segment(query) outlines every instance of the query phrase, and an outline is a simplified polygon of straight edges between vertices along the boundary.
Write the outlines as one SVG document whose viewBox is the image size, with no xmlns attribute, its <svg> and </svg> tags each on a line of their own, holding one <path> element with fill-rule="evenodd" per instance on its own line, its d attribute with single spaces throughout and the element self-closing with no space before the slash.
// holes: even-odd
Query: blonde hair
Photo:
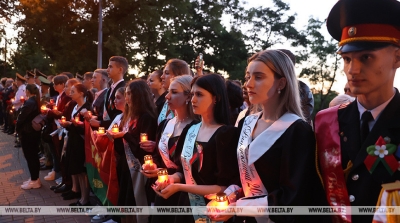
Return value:
<svg viewBox="0 0 400 223">
<path fill-rule="evenodd" d="M 177 76 L 173 78 L 172 78 L 170 83 L 176 82 L 181 86 L 183 90 L 185 95 L 189 96 L 189 102 L 186 106 L 187 112 L 189 117 L 194 120 L 197 120 L 198 118 L 193 112 L 192 104 L 190 101 L 190 99 L 191 83 L 193 79 L 193 77 L 189 75 L 180 75 L 182 76 Z"/>
<path fill-rule="evenodd" d="M 279 95 L 279 103 L 276 108 L 277 114 L 277 119 L 287 112 L 295 114 L 305 120 L 303 114 L 301 107 L 299 90 L 298 85 L 298 81 L 296 77 L 293 64 L 290 58 L 284 53 L 278 50 L 265 50 L 255 54 L 248 59 L 248 63 L 254 61 L 258 61 L 264 63 L 270 69 L 274 72 L 275 79 L 286 78 L 286 86 L 282 89 Z"/>
</svg>

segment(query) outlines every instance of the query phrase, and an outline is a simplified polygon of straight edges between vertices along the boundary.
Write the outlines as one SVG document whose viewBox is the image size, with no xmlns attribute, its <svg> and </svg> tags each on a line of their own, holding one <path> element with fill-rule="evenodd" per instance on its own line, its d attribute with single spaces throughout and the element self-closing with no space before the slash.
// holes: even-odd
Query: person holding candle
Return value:
<svg viewBox="0 0 400 223">
<path fill-rule="evenodd" d="M 150 89 L 145 81 L 140 79 L 135 79 L 126 86 L 125 93 L 125 100 L 127 105 L 124 110 L 122 119 L 119 125 L 119 132 L 115 133 L 111 130 L 107 130 L 107 134 L 114 139 L 114 147 L 117 158 L 117 168 L 119 187 L 118 206 L 147 206 L 148 204 L 145 189 L 146 177 L 139 172 L 145 156 L 151 154 L 152 151 L 141 148 L 140 143 L 140 134 L 146 132 L 149 140 L 155 140 L 155 136 L 157 127 L 156 110 Z M 133 216 L 132 215 L 121 217 L 122 222 L 148 222 L 148 216 L 142 215 Z"/>
<path fill-rule="evenodd" d="M 179 154 L 174 152 L 176 148 L 176 144 L 183 130 L 193 124 L 198 123 L 198 118 L 194 115 L 190 98 L 191 82 L 194 78 L 189 75 L 183 75 L 172 78 L 165 98 L 170 109 L 175 111 L 176 116 L 171 119 L 166 119 L 161 122 L 157 129 L 157 142 L 149 141 L 140 143 L 142 147 L 157 148 L 153 153 L 155 163 L 153 168 L 148 168 L 144 163 L 142 173 L 149 178 L 146 188 L 151 190 L 147 192 L 149 198 L 153 201 L 155 206 L 176 206 L 181 192 L 178 192 L 167 199 L 165 199 L 159 196 L 154 196 L 154 191 L 148 187 L 156 182 L 158 175 L 158 169 L 155 167 L 163 168 L 167 168 L 168 174 L 172 175 L 176 173 L 180 165 Z M 171 215 L 154 215 L 152 218 L 152 222 L 159 222 L 161 221 L 170 222 L 174 221 L 175 216 Z"/>
<path fill-rule="evenodd" d="M 237 162 L 239 166 L 241 186 L 245 197 L 238 200 L 232 199 L 230 205 L 243 206 L 316 206 L 326 203 L 321 183 L 318 177 L 315 166 L 315 138 L 311 126 L 306 122 L 302 113 L 298 85 L 293 64 L 286 54 L 278 50 L 266 50 L 255 54 L 249 58 L 245 76 L 248 93 L 251 104 L 261 104 L 262 111 L 248 116 L 239 122 L 240 134 L 237 145 Z M 238 213 L 235 222 L 288 222 L 327 222 L 315 219 L 308 215 L 278 215 L 242 216 L 247 214 Z M 225 221 L 232 217 L 231 215 L 210 216 L 214 221 Z M 239 186 L 231 185 L 225 192 L 228 196 L 239 189 Z"/>
<path fill-rule="evenodd" d="M 192 82 L 191 92 L 192 96 L 191 100 L 194 114 L 201 116 L 201 122 L 190 126 L 183 131 L 180 136 L 175 151 L 175 157 L 179 159 L 181 164 L 178 167 L 176 173 L 172 174 L 167 182 L 157 182 L 153 187 L 154 191 L 160 196 L 166 199 L 179 191 L 181 191 L 177 206 L 205 206 L 208 200 L 204 199 L 204 195 L 215 193 L 223 192 L 225 188 L 237 180 L 238 176 L 238 171 L 236 162 L 236 153 L 230 143 L 232 141 L 230 132 L 234 131 L 234 127 L 228 127 L 230 121 L 229 114 L 229 104 L 226 89 L 225 81 L 222 76 L 215 74 L 208 74 L 195 78 Z M 205 220 L 208 217 L 204 215 L 176 215 L 174 222 L 194 222 L 201 219 Z"/>
<path fill-rule="evenodd" d="M 33 129 L 32 125 L 32 121 L 36 116 L 40 114 L 40 98 L 39 89 L 33 84 L 28 84 L 26 87 L 26 97 L 28 98 L 20 109 L 17 120 L 16 125 L 16 130 L 19 135 L 21 142 L 23 152 L 26 160 L 28 164 L 28 168 L 30 173 L 30 179 L 24 182 L 21 186 L 22 189 L 32 189 L 41 187 L 41 183 L 39 177 L 40 164 L 37 155 L 39 151 L 40 132 Z"/>
<path fill-rule="evenodd" d="M 57 126 L 54 120 L 60 119 L 67 104 L 71 99 L 65 92 L 66 86 L 66 82 L 68 81 L 68 77 L 64 75 L 57 75 L 53 80 L 54 88 L 59 94 L 57 97 L 55 104 L 50 98 L 50 103 L 46 105 L 49 109 L 47 112 L 47 124 L 43 132 L 43 139 L 48 143 L 50 148 L 50 152 L 52 156 L 53 164 L 53 168 L 44 179 L 50 181 L 56 179 L 56 174 L 60 173 L 62 167 L 60 165 L 62 147 L 63 147 L 58 135 L 51 137 L 50 135 L 53 131 L 57 130 Z M 57 191 L 61 192 L 65 192 L 66 190 L 70 190 L 70 188 L 65 188 L 65 190 Z M 55 106 L 57 106 L 57 110 L 52 109 Z"/>
<path fill-rule="evenodd" d="M 93 99 L 93 94 L 88 90 L 87 90 L 83 84 L 75 84 L 71 89 L 70 95 L 71 99 L 77 103 L 75 107 L 73 108 L 70 121 L 62 122 L 59 124 L 68 131 L 67 136 L 68 135 L 65 159 L 68 174 L 72 175 L 72 189 L 70 193 L 65 195 L 64 198 L 81 197 L 78 201 L 70 204 L 70 206 L 84 206 L 90 204 L 89 197 L 89 184 L 87 178 L 86 170 L 84 166 L 85 162 L 84 135 L 84 120 L 80 113 L 81 109 L 92 110 L 91 104 Z M 78 193 L 80 189 L 81 194 Z"/>
<path fill-rule="evenodd" d="M 166 64 L 163 71 L 163 75 L 161 77 L 162 83 L 162 87 L 165 89 L 169 89 L 170 81 L 171 78 L 178 76 L 184 75 L 188 75 L 190 74 L 190 70 L 188 65 L 185 61 L 178 59 L 170 59 Z M 168 106 L 167 102 L 165 102 L 158 117 L 158 124 L 159 124 L 165 119 L 169 119 L 174 117 L 174 113 L 173 110 L 169 109 Z"/>
<path fill-rule="evenodd" d="M 26 87 L 25 86 L 26 78 L 22 77 L 18 72 L 16 75 L 16 81 L 15 81 L 17 88 L 15 95 L 15 99 L 12 103 L 12 104 L 15 108 L 15 112 L 16 111 L 23 105 L 25 97 L 26 97 L 25 90 Z M 15 128 L 14 124 L 9 125 L 13 127 L 9 128 L 8 134 L 10 135 L 14 133 L 15 129 Z M 22 101 L 21 99 L 22 97 Z"/>
</svg>

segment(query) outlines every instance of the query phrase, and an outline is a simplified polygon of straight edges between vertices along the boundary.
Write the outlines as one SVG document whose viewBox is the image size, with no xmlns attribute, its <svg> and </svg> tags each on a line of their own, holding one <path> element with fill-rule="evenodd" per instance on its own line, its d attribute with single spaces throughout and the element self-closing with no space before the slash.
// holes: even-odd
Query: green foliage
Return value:
<svg viewBox="0 0 400 223">
<path fill-rule="evenodd" d="M 329 102 L 339 94 L 338 92 L 334 91 L 330 91 L 328 94 L 324 95 L 321 94 L 321 91 L 318 92 L 313 94 L 314 100 L 314 108 L 313 112 L 312 117 L 315 117 L 316 113 L 323 109 L 325 109 L 329 107 Z"/>
<path fill-rule="evenodd" d="M 50 58 L 41 50 L 39 46 L 34 46 L 25 44 L 21 44 L 12 58 L 12 66 L 19 69 L 15 71 L 23 75 L 25 75 L 26 70 L 34 70 L 35 68 L 46 74 L 55 74 L 55 70 L 53 66 L 51 66 L 52 62 Z"/>
<path fill-rule="evenodd" d="M 338 71 L 338 65 L 339 57 L 336 53 L 337 46 L 334 42 L 332 38 L 327 41 L 320 31 L 325 22 L 310 18 L 308 26 L 304 33 L 307 37 L 307 48 L 300 52 L 299 56 L 300 60 L 306 62 L 307 66 L 303 68 L 299 76 L 304 78 L 308 78 L 311 84 L 315 86 L 314 94 L 318 96 L 320 102 L 314 106 L 314 110 L 317 111 L 327 107 L 330 100 L 334 97 L 331 91 L 331 89 Z"/>
<path fill-rule="evenodd" d="M 107 67 L 109 56 L 120 55 L 127 57 L 131 66 L 146 74 L 163 66 L 169 58 L 179 58 L 185 60 L 193 67 L 195 59 L 199 53 L 203 53 L 207 66 L 212 68 L 216 71 L 221 70 L 227 72 L 232 79 L 242 79 L 249 55 L 259 50 L 268 48 L 275 44 L 290 41 L 293 46 L 303 45 L 307 42 L 304 34 L 294 28 L 295 15 L 287 15 L 289 5 L 280 0 L 273 0 L 272 7 L 261 7 L 245 10 L 243 4 L 238 0 L 137 0 L 112 0 L 106 1 L 102 0 L 103 12 L 103 67 Z M 19 48 L 14 60 L 14 64 L 19 71 L 31 66 L 36 67 L 42 66 L 44 70 L 58 72 L 67 71 L 81 73 L 96 69 L 97 50 L 98 3 L 92 0 L 20 0 L 18 7 L 18 12 L 23 15 L 16 25 L 22 29 L 19 33 L 19 44 L 25 46 Z M 23 48 L 32 49 L 38 49 L 37 57 L 43 56 L 43 61 L 36 59 L 24 65 L 15 61 L 30 52 Z M 223 14 L 232 16 L 231 27 L 224 27 L 221 22 Z M 52 67 L 44 68 L 42 62 L 47 62 L 46 58 L 51 60 Z"/>
</svg>

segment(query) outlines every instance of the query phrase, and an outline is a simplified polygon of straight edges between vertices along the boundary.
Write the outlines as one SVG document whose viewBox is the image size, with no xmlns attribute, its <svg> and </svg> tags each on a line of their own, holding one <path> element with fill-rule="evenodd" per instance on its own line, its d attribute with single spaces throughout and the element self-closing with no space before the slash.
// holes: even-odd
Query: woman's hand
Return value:
<svg viewBox="0 0 400 223">
<path fill-rule="evenodd" d="M 100 127 L 100 121 L 98 121 L 96 116 L 92 116 L 92 117 L 89 121 L 91 126 L 94 127 Z"/>
<path fill-rule="evenodd" d="M 65 128 L 71 125 L 72 123 L 68 121 L 62 122 L 60 119 L 59 121 L 60 125 Z"/>
<path fill-rule="evenodd" d="M 57 116 L 59 116 L 63 114 L 61 111 L 55 110 L 50 110 Z M 49 111 L 48 109 L 47 111 Z"/>
<path fill-rule="evenodd" d="M 157 174 L 159 169 L 160 169 L 162 168 L 157 168 L 156 164 L 154 164 L 150 167 L 149 168 L 149 164 L 143 164 L 142 166 L 142 170 L 139 171 L 148 178 L 157 178 L 158 176 Z"/>
<path fill-rule="evenodd" d="M 172 176 L 170 175 L 168 175 L 168 180 L 164 181 L 165 182 L 160 182 L 157 180 L 152 186 L 154 190 L 160 191 L 164 189 L 170 185 L 174 184 L 174 181 Z"/>
<path fill-rule="evenodd" d="M 114 139 L 121 138 L 125 135 L 126 132 L 122 131 L 123 132 L 112 132 L 112 130 L 107 130 L 106 133 L 106 135 Z"/>
<path fill-rule="evenodd" d="M 171 184 L 160 190 L 157 190 L 155 185 L 152 186 L 153 189 L 156 193 L 157 194 L 165 199 L 167 199 L 174 194 L 179 191 L 179 184 Z"/>
<path fill-rule="evenodd" d="M 223 222 L 227 221 L 228 220 L 235 215 L 230 211 L 228 215 L 227 213 L 226 215 L 225 210 L 218 210 L 222 213 L 218 214 L 214 215 L 210 214 L 208 216 L 212 221 Z M 207 207 L 218 207 L 217 205 L 217 201 L 213 200 L 211 200 L 207 205 Z M 236 203 L 230 203 L 227 208 L 234 208 L 236 207 Z M 214 193 L 214 197 L 215 199 L 215 195 Z M 205 197 L 208 196 L 207 194 Z"/>
<path fill-rule="evenodd" d="M 77 126 L 83 124 L 83 122 L 79 121 L 77 121 L 73 118 L 71 118 L 71 123 L 75 125 L 73 126 Z"/>
<path fill-rule="evenodd" d="M 138 143 L 140 144 L 140 148 L 141 148 L 145 151 L 149 153 L 152 153 L 154 150 L 156 146 L 156 142 L 148 140 L 148 141 Z"/>
<path fill-rule="evenodd" d="M 86 121 L 90 121 L 92 117 L 91 113 L 92 112 L 86 111 L 82 114 L 83 116 Z"/>
</svg>

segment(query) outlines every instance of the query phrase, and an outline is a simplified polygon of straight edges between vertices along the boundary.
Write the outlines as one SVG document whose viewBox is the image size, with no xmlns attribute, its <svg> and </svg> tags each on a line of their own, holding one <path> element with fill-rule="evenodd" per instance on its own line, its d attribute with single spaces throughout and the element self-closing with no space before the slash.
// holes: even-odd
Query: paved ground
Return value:
<svg viewBox="0 0 400 223">
<path fill-rule="evenodd" d="M 40 179 L 42 183 L 42 187 L 38 189 L 24 190 L 20 189 L 20 185 L 29 178 L 29 173 L 25 159 L 21 148 L 14 148 L 14 137 L 6 134 L 0 131 L 0 206 L 67 206 L 76 200 L 65 201 L 62 199 L 61 194 L 56 194 L 48 188 L 50 187 L 48 186 L 55 185 L 55 181 L 46 181 L 42 178 L 50 171 L 40 171 Z M 90 217 L 86 216 L 64 216 L 60 215 L 42 216 L 37 216 L 5 215 L 0 217 L 0 223 L 13 222 L 53 222 L 57 223 L 66 222 L 90 222 Z"/>
</svg>

